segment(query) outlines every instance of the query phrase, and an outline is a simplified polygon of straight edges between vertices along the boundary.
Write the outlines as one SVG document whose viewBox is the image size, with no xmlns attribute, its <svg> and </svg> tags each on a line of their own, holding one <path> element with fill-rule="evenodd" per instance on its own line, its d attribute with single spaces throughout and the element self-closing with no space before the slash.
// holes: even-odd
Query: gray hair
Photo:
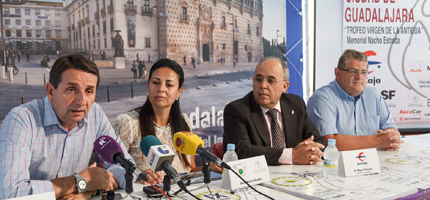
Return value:
<svg viewBox="0 0 430 200">
<path fill-rule="evenodd" d="M 345 50 L 339 59 L 337 68 L 345 69 L 344 68 L 348 63 L 350 59 L 352 59 L 362 61 L 366 61 L 367 63 L 367 55 L 361 52 L 352 49 L 349 49 Z"/>
<path fill-rule="evenodd" d="M 289 79 L 289 70 L 287 64 L 279 58 L 277 57 L 269 56 L 271 57 L 266 57 L 261 60 L 257 65 L 257 67 L 264 62 L 270 60 L 275 60 L 279 62 L 281 64 L 284 71 L 284 80 L 288 81 Z"/>
</svg>

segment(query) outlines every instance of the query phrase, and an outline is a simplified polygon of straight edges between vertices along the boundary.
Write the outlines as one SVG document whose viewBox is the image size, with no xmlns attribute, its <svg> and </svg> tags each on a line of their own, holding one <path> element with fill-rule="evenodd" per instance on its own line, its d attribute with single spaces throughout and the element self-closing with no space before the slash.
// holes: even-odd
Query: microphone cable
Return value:
<svg viewBox="0 0 430 200">
<path fill-rule="evenodd" d="M 252 189 L 256 192 L 268 198 L 269 199 L 273 200 L 275 199 L 271 197 L 265 194 L 264 194 L 257 190 L 253 187 L 246 181 L 234 170 L 230 169 L 233 173 L 237 176 Z"/>
<path fill-rule="evenodd" d="M 194 195 L 186 188 L 185 184 L 181 181 L 177 181 L 177 185 L 178 184 L 180 188 L 193 197 L 198 200 L 202 200 L 200 199 Z"/>
<path fill-rule="evenodd" d="M 168 195 L 161 190 L 150 182 L 147 181 L 147 183 L 148 183 L 154 188 L 160 192 L 169 199 L 172 200 L 169 195 Z"/>
</svg>

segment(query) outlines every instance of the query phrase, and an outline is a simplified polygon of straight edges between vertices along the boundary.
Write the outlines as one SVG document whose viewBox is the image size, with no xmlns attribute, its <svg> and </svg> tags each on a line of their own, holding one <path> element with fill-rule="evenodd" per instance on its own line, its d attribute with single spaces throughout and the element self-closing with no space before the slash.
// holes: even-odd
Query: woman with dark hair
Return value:
<svg viewBox="0 0 430 200">
<path fill-rule="evenodd" d="M 151 171 L 146 163 L 146 158 L 140 150 L 140 143 L 141 139 L 148 135 L 155 135 L 163 144 L 168 145 L 170 149 L 174 150 L 176 155 L 171 165 L 177 170 L 179 174 L 190 172 L 191 168 L 195 168 L 194 156 L 185 155 L 175 150 L 172 142 L 173 134 L 179 131 L 191 131 L 191 127 L 189 119 L 181 113 L 179 102 L 179 98 L 183 90 L 184 73 L 180 65 L 174 61 L 169 59 L 161 59 L 153 65 L 149 73 L 149 77 L 147 86 L 148 90 L 148 96 L 146 101 L 142 106 L 124 114 L 119 115 L 116 119 L 115 124 L 115 131 L 121 138 L 130 154 L 135 160 L 138 167 L 148 173 L 147 178 L 152 183 L 161 183 L 163 174 L 159 172 L 155 173 Z M 141 181 L 145 184 L 147 182 Z"/>
</svg>

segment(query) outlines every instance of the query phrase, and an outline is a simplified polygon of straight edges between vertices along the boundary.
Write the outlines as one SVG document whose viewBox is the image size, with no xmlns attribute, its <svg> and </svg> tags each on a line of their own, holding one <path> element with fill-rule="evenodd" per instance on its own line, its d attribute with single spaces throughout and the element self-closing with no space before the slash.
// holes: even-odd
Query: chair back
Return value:
<svg viewBox="0 0 430 200">
<path fill-rule="evenodd" d="M 223 143 L 217 143 L 213 145 L 213 151 L 214 155 L 215 155 L 221 159 L 222 159 L 224 152 L 223 147 Z"/>
</svg>

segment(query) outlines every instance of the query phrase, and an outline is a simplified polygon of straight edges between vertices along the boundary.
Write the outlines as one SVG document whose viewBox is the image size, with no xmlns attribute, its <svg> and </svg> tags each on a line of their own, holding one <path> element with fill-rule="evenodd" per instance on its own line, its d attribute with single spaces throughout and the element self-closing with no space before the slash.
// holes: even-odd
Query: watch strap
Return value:
<svg viewBox="0 0 430 200">
<path fill-rule="evenodd" d="M 86 187 L 84 188 L 80 188 L 79 183 L 81 181 L 85 181 L 86 184 L 87 183 L 86 181 L 82 176 L 76 173 L 72 176 L 74 176 L 76 180 L 76 186 L 78 190 L 79 194 L 80 193 L 86 192 L 87 188 L 87 184 L 86 185 Z"/>
</svg>

